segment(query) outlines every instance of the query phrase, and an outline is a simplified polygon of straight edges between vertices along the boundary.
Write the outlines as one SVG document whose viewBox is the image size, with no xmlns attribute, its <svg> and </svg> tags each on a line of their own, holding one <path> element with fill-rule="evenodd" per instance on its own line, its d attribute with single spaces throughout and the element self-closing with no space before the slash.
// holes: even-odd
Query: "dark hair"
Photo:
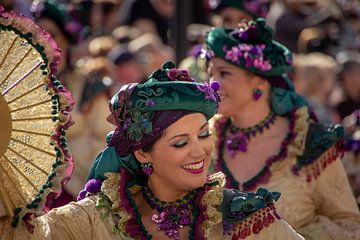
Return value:
<svg viewBox="0 0 360 240">
<path fill-rule="evenodd" d="M 144 146 L 142 149 L 144 152 L 151 152 L 153 149 L 153 147 L 156 143 L 164 134 L 161 134 L 150 143 Z"/>
</svg>

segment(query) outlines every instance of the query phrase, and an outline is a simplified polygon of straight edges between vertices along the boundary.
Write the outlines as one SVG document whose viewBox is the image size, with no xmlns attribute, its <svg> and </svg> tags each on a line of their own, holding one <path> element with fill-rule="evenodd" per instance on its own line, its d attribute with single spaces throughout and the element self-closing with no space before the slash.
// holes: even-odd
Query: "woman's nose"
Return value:
<svg viewBox="0 0 360 240">
<path fill-rule="evenodd" d="M 190 154 L 191 157 L 196 158 L 201 158 L 205 156 L 206 154 L 206 152 L 204 144 L 198 139 L 197 140 L 193 142 L 193 144 Z"/>
</svg>

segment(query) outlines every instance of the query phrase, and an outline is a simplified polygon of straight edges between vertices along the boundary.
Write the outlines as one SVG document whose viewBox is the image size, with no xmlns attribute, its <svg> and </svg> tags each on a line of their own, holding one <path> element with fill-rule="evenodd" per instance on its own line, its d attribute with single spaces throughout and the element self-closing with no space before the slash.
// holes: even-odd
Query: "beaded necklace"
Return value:
<svg viewBox="0 0 360 240">
<path fill-rule="evenodd" d="M 156 210 L 158 212 L 153 214 L 152 219 L 158 226 L 158 231 L 164 231 L 167 236 L 174 239 L 179 240 L 180 238 L 180 234 L 179 230 L 184 227 L 191 224 L 191 210 L 194 206 L 194 197 L 199 190 L 195 190 L 190 192 L 182 198 L 174 202 L 167 202 L 161 201 L 155 197 L 153 193 L 147 184 L 143 188 L 143 197 L 151 207 L 151 208 Z"/>
<path fill-rule="evenodd" d="M 240 128 L 235 126 L 230 122 L 229 126 L 229 130 L 230 130 L 228 135 L 226 138 L 226 146 L 228 150 L 231 157 L 234 158 L 235 154 L 239 151 L 246 152 L 247 150 L 247 145 L 250 138 L 255 136 L 256 134 L 261 133 L 262 133 L 264 129 L 268 129 L 275 121 L 276 116 L 271 110 L 265 119 L 264 119 L 259 123 L 254 126 L 246 128 Z"/>
</svg>

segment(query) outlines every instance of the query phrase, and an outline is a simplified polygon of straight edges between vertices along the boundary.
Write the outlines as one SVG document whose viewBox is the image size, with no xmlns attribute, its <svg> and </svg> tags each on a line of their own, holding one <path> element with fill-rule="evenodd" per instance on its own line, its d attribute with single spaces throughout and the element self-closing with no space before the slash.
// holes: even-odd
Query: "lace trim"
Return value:
<svg viewBox="0 0 360 240">
<path fill-rule="evenodd" d="M 212 227 L 213 226 L 221 222 L 222 220 L 222 213 L 218 211 L 218 208 L 221 204 L 223 200 L 223 191 L 225 184 L 225 175 L 221 172 L 219 172 L 214 174 L 209 177 L 210 182 L 218 182 L 218 184 L 212 187 L 209 191 L 205 193 L 202 199 L 202 204 L 206 206 L 207 206 L 206 211 L 207 219 L 203 222 L 202 227 L 202 228 L 204 232 L 204 237 L 205 239 L 209 237 L 209 234 Z"/>
<path fill-rule="evenodd" d="M 308 108 L 306 106 L 298 108 L 295 112 L 295 116 L 297 120 L 295 122 L 294 129 L 293 129 L 295 136 L 293 141 L 288 145 L 288 149 L 287 149 L 289 157 L 290 156 L 297 156 L 302 154 L 305 148 L 305 143 L 307 132 L 308 132 L 309 122 L 308 123 L 309 115 Z"/>
<path fill-rule="evenodd" d="M 119 217 L 116 228 L 122 233 L 126 233 L 126 226 L 127 222 L 131 219 L 131 215 L 124 208 L 120 208 L 120 196 L 118 190 L 120 179 L 120 174 L 116 173 L 108 173 L 104 173 L 107 178 L 103 183 L 101 188 L 101 192 L 108 198 L 108 207 L 107 204 L 103 205 L 99 202 L 102 200 L 98 200 L 97 207 L 101 212 L 103 219 L 109 216 L 109 208 L 111 209 L 110 212 L 115 215 L 118 215 Z M 113 232 L 117 232 L 115 228 Z M 98 197 L 101 198 L 101 196 Z"/>
</svg>

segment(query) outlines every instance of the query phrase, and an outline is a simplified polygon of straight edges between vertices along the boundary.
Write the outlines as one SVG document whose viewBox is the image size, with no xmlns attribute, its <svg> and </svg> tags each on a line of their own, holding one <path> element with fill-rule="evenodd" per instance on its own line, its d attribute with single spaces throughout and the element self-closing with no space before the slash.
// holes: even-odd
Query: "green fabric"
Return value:
<svg viewBox="0 0 360 240">
<path fill-rule="evenodd" d="M 97 156 L 92 166 L 88 176 L 87 181 L 91 179 L 96 179 L 105 180 L 104 173 L 108 172 L 112 172 L 114 173 L 119 172 L 120 167 L 123 167 L 129 171 L 134 177 L 138 177 L 142 175 L 140 165 L 138 161 L 134 157 L 132 153 L 124 157 L 120 157 L 115 148 L 116 147 L 107 147 Z"/>
<path fill-rule="evenodd" d="M 204 93 L 198 90 L 198 83 L 192 82 L 181 82 L 167 81 L 165 82 L 151 82 L 140 85 L 134 90 L 131 96 L 131 100 L 136 108 L 142 112 L 150 112 L 168 110 L 175 110 L 179 109 L 204 113 L 209 120 L 215 113 L 217 109 L 215 101 L 204 101 Z M 148 107 L 145 103 L 150 100 L 153 101 L 154 105 Z"/>
<path fill-rule="evenodd" d="M 265 19 L 260 18 L 255 21 L 251 21 L 250 24 L 254 29 L 251 34 L 256 36 L 250 37 L 246 40 L 242 40 L 235 36 L 238 34 L 233 35 L 234 29 L 216 28 L 209 32 L 206 36 L 206 44 L 208 48 L 214 52 L 215 56 L 221 58 L 234 65 L 263 77 L 277 77 L 289 72 L 292 70 L 292 54 L 286 47 L 279 43 L 272 40 L 272 29 L 266 25 Z M 246 67 L 244 59 L 239 59 L 241 63 L 237 63 L 225 58 L 226 54 L 224 47 L 229 49 L 240 44 L 249 44 L 254 45 L 265 44 L 264 55 L 266 60 L 270 61 L 272 68 L 268 71 L 261 71 L 260 69 L 253 67 Z"/>
<path fill-rule="evenodd" d="M 283 79 L 286 83 L 286 87 L 278 87 L 272 86 L 271 91 L 271 107 L 275 114 L 280 115 L 285 115 L 289 114 L 292 110 L 302 106 L 307 106 L 308 104 L 304 97 L 296 93 L 293 84 L 289 78 L 285 77 Z"/>
<path fill-rule="evenodd" d="M 345 131 L 343 127 L 339 125 L 332 126 L 326 127 L 318 123 L 311 123 L 308 130 L 306 139 L 304 153 L 300 156 L 298 156 L 296 165 L 298 169 L 304 166 L 312 163 L 318 159 L 322 154 L 330 148 L 334 146 L 345 139 Z"/>
<path fill-rule="evenodd" d="M 259 188 L 256 193 L 248 192 L 243 192 L 238 190 L 230 189 L 225 189 L 223 193 L 224 193 L 224 199 L 221 206 L 223 215 L 223 221 L 232 224 L 240 222 L 249 217 L 258 210 L 262 209 L 266 207 L 279 199 L 281 194 L 278 192 L 270 192 L 263 188 Z"/>
</svg>

